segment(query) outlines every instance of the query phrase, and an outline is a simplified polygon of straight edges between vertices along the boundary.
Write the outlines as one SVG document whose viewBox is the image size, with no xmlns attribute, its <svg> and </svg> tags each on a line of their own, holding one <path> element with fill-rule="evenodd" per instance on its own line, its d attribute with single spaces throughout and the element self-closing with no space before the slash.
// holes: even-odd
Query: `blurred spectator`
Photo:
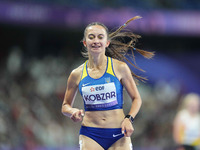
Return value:
<svg viewBox="0 0 200 150">
<path fill-rule="evenodd" d="M 181 107 L 176 116 L 174 122 L 174 128 L 173 133 L 174 139 L 176 143 L 178 146 L 177 150 L 195 150 L 196 147 L 197 149 L 197 145 L 200 149 L 200 99 L 199 95 L 198 95 L 194 93 L 190 93 L 185 96 L 182 102 L 182 103 Z"/>
</svg>

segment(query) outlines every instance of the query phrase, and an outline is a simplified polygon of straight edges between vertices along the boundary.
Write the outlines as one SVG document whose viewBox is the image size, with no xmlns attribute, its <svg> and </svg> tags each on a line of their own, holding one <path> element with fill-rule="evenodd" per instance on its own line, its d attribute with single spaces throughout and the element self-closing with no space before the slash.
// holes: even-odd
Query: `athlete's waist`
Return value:
<svg viewBox="0 0 200 150">
<path fill-rule="evenodd" d="M 95 129 L 93 130 L 97 129 L 101 130 L 102 128 L 102 131 L 113 129 L 123 129 L 121 127 L 119 128 L 112 128 L 114 127 L 110 128 L 107 128 L 103 127 L 105 128 L 94 127 L 86 126 L 82 125 L 81 128 L 86 128 Z"/>
<path fill-rule="evenodd" d="M 106 128 L 120 128 L 121 126 L 121 124 L 124 118 L 124 113 L 122 109 L 114 109 L 116 110 L 99 111 L 86 111 L 85 114 L 82 124 L 82 125 L 87 126 L 93 127 Z"/>
</svg>

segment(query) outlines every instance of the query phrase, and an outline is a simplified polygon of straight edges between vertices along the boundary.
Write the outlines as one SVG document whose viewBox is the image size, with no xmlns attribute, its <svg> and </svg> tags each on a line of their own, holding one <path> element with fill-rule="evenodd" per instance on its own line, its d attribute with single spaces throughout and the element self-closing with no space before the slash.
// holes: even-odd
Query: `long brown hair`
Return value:
<svg viewBox="0 0 200 150">
<path fill-rule="evenodd" d="M 127 62 L 134 67 L 139 70 L 144 72 L 144 70 L 143 70 L 137 66 L 134 53 L 137 52 L 143 56 L 148 59 L 152 58 L 154 56 L 154 52 L 147 52 L 149 51 L 139 49 L 135 47 L 138 40 L 142 36 L 134 34 L 130 31 L 127 31 L 123 29 L 133 20 L 141 18 L 140 16 L 136 16 L 130 19 L 116 30 L 116 31 L 109 33 L 108 28 L 103 24 L 99 22 L 94 22 L 88 25 L 87 26 L 84 31 L 84 36 L 82 40 L 83 42 L 85 39 L 85 38 L 88 27 L 96 25 L 100 25 L 101 26 L 105 29 L 107 34 L 108 40 L 110 40 L 110 44 L 109 47 L 106 48 L 106 56 L 108 56 L 124 62 Z M 134 79 L 143 81 L 147 80 L 146 78 L 141 76 L 137 75 L 131 70 L 131 72 L 134 77 Z M 81 53 L 84 57 L 88 58 L 88 52 L 86 48 L 84 48 Z M 129 58 L 129 59 L 126 57 L 127 55 Z"/>
</svg>

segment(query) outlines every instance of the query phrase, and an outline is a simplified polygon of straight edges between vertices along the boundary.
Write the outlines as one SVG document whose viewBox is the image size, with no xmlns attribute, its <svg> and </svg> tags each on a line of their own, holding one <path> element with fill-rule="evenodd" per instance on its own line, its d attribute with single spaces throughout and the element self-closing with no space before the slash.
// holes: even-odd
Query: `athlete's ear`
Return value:
<svg viewBox="0 0 200 150">
<path fill-rule="evenodd" d="M 86 48 L 87 47 L 86 42 L 87 41 L 83 40 L 83 44 Z"/>
<path fill-rule="evenodd" d="M 110 40 L 107 40 L 106 48 L 107 47 L 110 45 Z"/>
</svg>

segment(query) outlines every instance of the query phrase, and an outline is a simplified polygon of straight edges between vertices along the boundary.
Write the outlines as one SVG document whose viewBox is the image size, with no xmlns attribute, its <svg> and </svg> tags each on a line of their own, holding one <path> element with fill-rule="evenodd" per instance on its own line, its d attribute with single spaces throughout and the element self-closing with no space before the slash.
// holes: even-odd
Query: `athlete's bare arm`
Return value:
<svg viewBox="0 0 200 150">
<path fill-rule="evenodd" d="M 74 101 L 75 98 L 78 90 L 78 85 L 80 81 L 82 70 L 83 65 L 81 65 L 81 66 L 73 70 L 70 75 L 67 82 L 67 86 L 66 90 L 65 95 L 62 106 L 62 110 L 61 110 L 64 115 L 70 117 L 73 121 L 77 122 L 78 121 L 82 121 L 83 111 L 84 110 L 80 110 L 76 108 L 72 108 Z"/>
<path fill-rule="evenodd" d="M 130 110 L 129 114 L 133 116 L 131 117 L 135 117 L 139 110 L 141 106 L 142 102 L 140 95 L 136 86 L 136 84 L 131 74 L 131 72 L 127 64 L 123 62 L 119 61 L 115 59 L 113 59 L 114 63 L 114 69 L 117 77 L 120 81 L 127 91 L 129 95 L 132 100 L 133 103 L 132 104 L 131 110 Z"/>
<path fill-rule="evenodd" d="M 131 74 L 131 72 L 127 64 L 126 63 L 115 60 L 114 61 L 114 67 L 116 75 L 120 81 L 127 91 L 129 95 L 132 100 L 132 104 L 131 108 L 129 112 L 129 116 L 130 115 L 134 118 L 137 114 L 141 106 L 142 102 L 140 95 L 137 88 L 134 80 Z M 127 118 L 123 121 L 122 126 L 122 131 L 124 131 L 126 130 L 125 136 L 131 136 L 131 133 L 132 135 L 134 129 L 133 128 L 128 118 Z"/>
</svg>

